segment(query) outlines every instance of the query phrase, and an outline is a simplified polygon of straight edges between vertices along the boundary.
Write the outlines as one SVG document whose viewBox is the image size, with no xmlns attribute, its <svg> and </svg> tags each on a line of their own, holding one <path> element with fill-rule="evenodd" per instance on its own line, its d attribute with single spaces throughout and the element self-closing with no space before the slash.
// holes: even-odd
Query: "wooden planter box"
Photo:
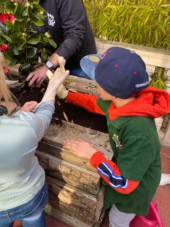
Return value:
<svg viewBox="0 0 170 227">
<path fill-rule="evenodd" d="M 89 142 L 91 142 L 96 149 L 101 150 L 106 157 L 111 160 L 112 156 L 113 156 L 109 142 L 108 134 L 97 131 L 90 130 L 90 129 L 70 122 L 62 121 L 62 126 L 58 126 L 55 124 L 51 124 L 42 140 L 39 144 L 36 154 L 42 167 L 45 169 L 49 192 L 49 202 L 46 208 L 47 213 L 65 222 L 70 225 L 75 227 L 82 226 L 86 227 L 91 226 L 97 226 L 103 211 L 104 187 L 96 170 L 89 165 L 89 161 L 85 159 L 81 159 L 64 149 L 62 145 L 64 140 L 67 138 L 78 139 L 76 138 L 84 139 Z"/>
</svg>

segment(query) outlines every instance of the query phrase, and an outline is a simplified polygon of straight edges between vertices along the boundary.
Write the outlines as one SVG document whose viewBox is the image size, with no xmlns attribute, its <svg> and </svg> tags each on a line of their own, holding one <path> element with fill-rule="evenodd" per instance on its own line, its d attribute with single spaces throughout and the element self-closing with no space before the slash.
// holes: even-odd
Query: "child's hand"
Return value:
<svg viewBox="0 0 170 227">
<path fill-rule="evenodd" d="M 96 154 L 96 149 L 91 146 L 90 144 L 85 141 L 81 140 L 67 140 L 65 141 L 64 142 L 64 147 L 66 148 L 75 155 L 81 158 L 83 158 L 90 159 L 95 152 Z"/>
<path fill-rule="evenodd" d="M 21 107 L 20 111 L 27 112 L 31 112 L 35 107 L 36 109 L 36 107 L 38 103 L 35 101 L 29 101 L 31 102 L 27 102 Z"/>
</svg>

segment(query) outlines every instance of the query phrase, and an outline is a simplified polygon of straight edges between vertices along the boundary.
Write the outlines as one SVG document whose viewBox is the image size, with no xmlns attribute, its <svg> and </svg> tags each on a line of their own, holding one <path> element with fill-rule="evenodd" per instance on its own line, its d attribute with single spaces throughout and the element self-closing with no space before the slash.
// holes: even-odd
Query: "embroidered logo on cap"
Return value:
<svg viewBox="0 0 170 227">
<path fill-rule="evenodd" d="M 135 85 L 136 89 L 137 88 L 143 87 L 149 84 L 149 81 L 146 81 L 146 82 L 138 84 Z"/>
</svg>

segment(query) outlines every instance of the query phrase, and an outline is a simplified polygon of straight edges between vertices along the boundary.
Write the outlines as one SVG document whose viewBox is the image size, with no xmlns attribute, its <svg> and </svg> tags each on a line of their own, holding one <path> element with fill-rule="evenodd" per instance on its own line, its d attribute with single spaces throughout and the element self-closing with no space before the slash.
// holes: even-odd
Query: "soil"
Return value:
<svg viewBox="0 0 170 227">
<path fill-rule="evenodd" d="M 78 106 L 76 106 L 63 100 L 57 99 L 56 97 L 55 109 L 55 113 L 53 114 L 52 123 L 61 124 L 62 124 L 62 120 L 67 120 L 65 121 L 73 122 L 76 124 L 99 131 L 103 132 L 107 132 L 106 118 L 105 117 L 98 114 L 94 114 L 87 111 L 83 108 Z M 21 88 L 13 89 L 11 90 L 19 102 L 21 106 L 26 102 L 29 101 L 35 101 L 40 102 L 43 95 L 43 93 L 45 89 L 45 87 L 39 88 L 33 88 L 23 87 Z"/>
</svg>

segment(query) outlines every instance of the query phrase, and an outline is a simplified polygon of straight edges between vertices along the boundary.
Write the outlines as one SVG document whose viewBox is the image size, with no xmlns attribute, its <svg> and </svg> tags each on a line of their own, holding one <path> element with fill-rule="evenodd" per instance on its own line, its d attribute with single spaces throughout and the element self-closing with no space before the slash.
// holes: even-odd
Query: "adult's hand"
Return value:
<svg viewBox="0 0 170 227">
<path fill-rule="evenodd" d="M 44 65 L 42 66 L 40 66 L 34 70 L 34 71 L 30 73 L 26 79 L 28 82 L 29 80 L 28 86 L 31 86 L 29 87 L 33 86 L 40 87 L 43 82 L 47 77 L 46 72 L 47 74 L 48 68 Z"/>
<path fill-rule="evenodd" d="M 81 158 L 85 158 L 90 160 L 90 159 L 95 152 L 96 154 L 96 149 L 91 145 L 87 142 L 82 140 L 70 140 L 68 139 L 64 141 L 64 147 L 66 148 L 75 155 Z"/>
<path fill-rule="evenodd" d="M 26 112 L 30 112 L 35 108 L 37 107 L 38 103 L 35 101 L 29 101 L 31 102 L 27 102 L 21 107 L 20 111 Z"/>
<path fill-rule="evenodd" d="M 17 104 L 13 102 L 6 103 L 4 102 L 0 102 L 0 105 L 4 105 L 7 109 L 8 110 L 8 114 L 10 115 L 14 112 L 15 112 L 17 108 Z"/>
</svg>

